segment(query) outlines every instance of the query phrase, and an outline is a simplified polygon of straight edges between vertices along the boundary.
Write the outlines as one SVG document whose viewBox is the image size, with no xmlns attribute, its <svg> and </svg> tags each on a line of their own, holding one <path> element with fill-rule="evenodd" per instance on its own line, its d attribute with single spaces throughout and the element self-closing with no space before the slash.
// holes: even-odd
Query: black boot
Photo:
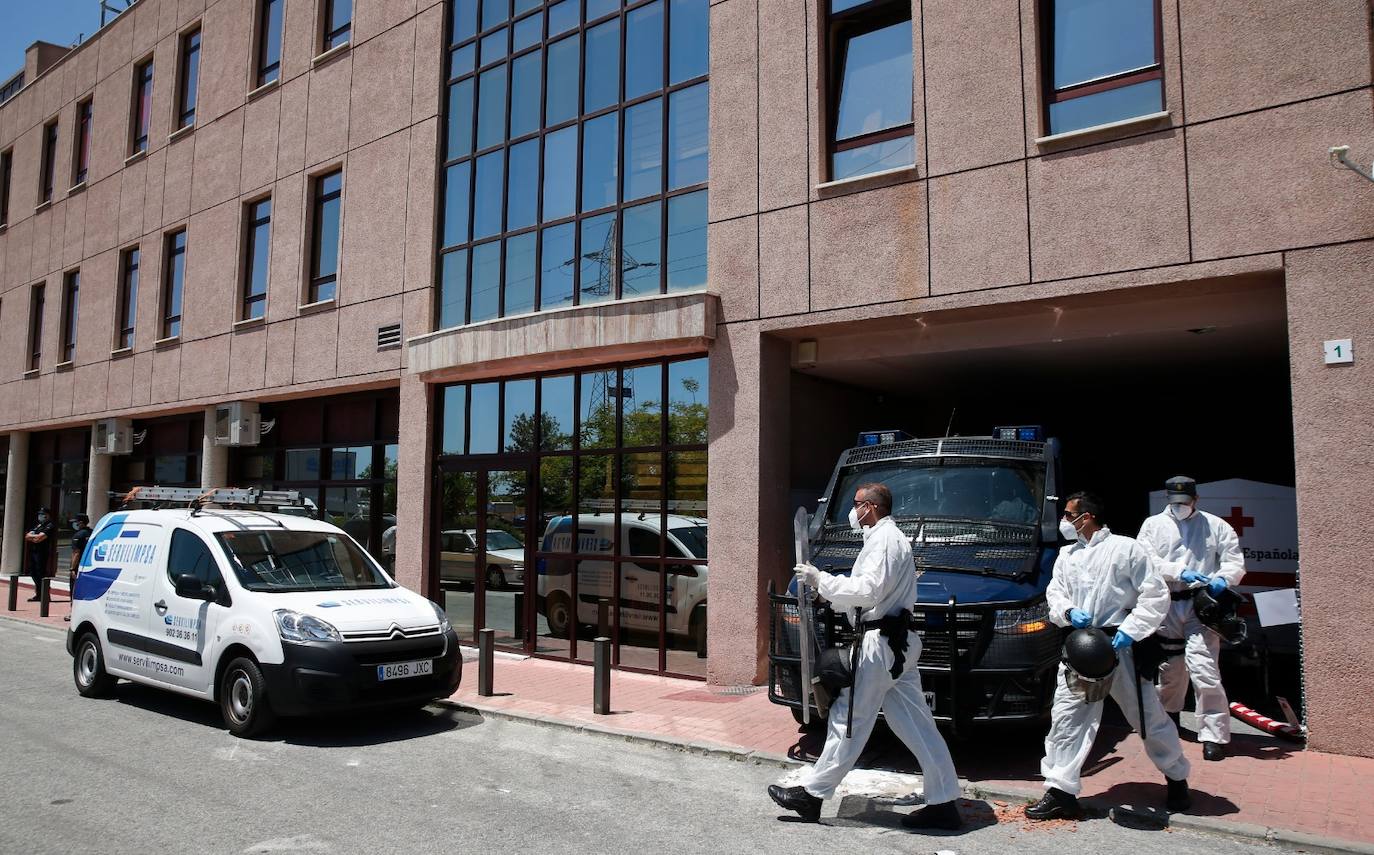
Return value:
<svg viewBox="0 0 1374 855">
<path fill-rule="evenodd" d="M 1226 755 L 1224 744 L 1212 742 L 1205 742 L 1203 745 L 1203 756 L 1206 761 L 1219 761 Z"/>
<path fill-rule="evenodd" d="M 1182 733 L 1183 728 L 1182 727 L 1179 712 L 1169 712 L 1167 714 L 1172 721 L 1176 729 Z"/>
<path fill-rule="evenodd" d="M 1174 780 L 1166 778 L 1167 788 L 1166 808 L 1171 812 L 1184 812 L 1191 808 L 1192 804 L 1188 785 L 1186 780 Z"/>
<path fill-rule="evenodd" d="M 801 786 L 786 788 L 776 785 L 769 785 L 766 790 L 774 802 L 785 809 L 797 812 L 803 820 L 810 822 L 817 822 L 819 818 L 823 800 L 812 795 Z"/>
<path fill-rule="evenodd" d="M 963 823 L 957 807 L 957 799 L 943 803 L 927 805 L 912 813 L 902 817 L 901 822 L 903 827 L 911 829 L 926 829 L 957 830 L 962 827 Z"/>
<path fill-rule="evenodd" d="M 1029 819 L 1039 821 L 1054 819 L 1076 819 L 1082 817 L 1082 810 L 1076 797 L 1056 788 L 1050 787 L 1039 801 L 1025 809 L 1025 814 Z"/>
</svg>

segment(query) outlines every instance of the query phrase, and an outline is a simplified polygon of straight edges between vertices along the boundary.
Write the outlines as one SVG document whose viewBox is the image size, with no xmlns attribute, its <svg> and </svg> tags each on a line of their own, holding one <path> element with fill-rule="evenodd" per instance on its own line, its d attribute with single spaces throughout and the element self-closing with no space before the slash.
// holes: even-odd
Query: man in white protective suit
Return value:
<svg viewBox="0 0 1374 855">
<path fill-rule="evenodd" d="M 1236 533 L 1225 520 L 1197 508 L 1197 486 L 1194 479 L 1178 475 L 1165 483 L 1167 506 L 1163 512 L 1145 519 L 1137 538 L 1154 559 L 1169 587 L 1172 604 L 1158 635 L 1182 643 L 1184 657 L 1167 660 L 1160 669 L 1160 695 L 1165 709 L 1176 719 L 1183 706 L 1190 676 L 1195 693 L 1199 740 L 1203 745 L 1203 757 L 1209 761 L 1220 761 L 1230 740 L 1230 709 L 1219 667 L 1221 637 L 1200 622 L 1195 612 L 1193 593 L 1204 586 L 1215 596 L 1239 584 L 1245 573 L 1244 559 Z"/>
<path fill-rule="evenodd" d="M 960 789 L 952 759 L 924 697 L 917 665 L 921 648 L 920 638 L 910 627 L 912 605 L 916 603 L 918 578 L 909 541 L 891 518 L 892 494 L 885 485 L 872 483 L 858 486 L 849 516 L 851 528 L 863 531 L 864 544 L 848 577 L 826 574 L 809 564 L 796 565 L 797 581 L 810 585 L 838 611 L 862 610 L 859 627 L 861 642 L 853 687 L 843 689 L 829 710 L 827 741 L 815 764 L 804 772 L 798 787 L 769 786 L 768 793 L 776 803 L 812 822 L 818 820 L 823 800 L 832 797 L 839 783 L 858 761 L 881 709 L 891 730 L 906 744 L 921 765 L 926 806 L 902 818 L 903 827 L 918 829 L 958 829 L 962 824 L 957 805 Z M 846 737 L 846 722 L 853 702 L 852 737 Z"/>
<path fill-rule="evenodd" d="M 1050 619 L 1059 626 L 1105 630 L 1118 657 L 1106 688 L 1134 729 L 1143 734 L 1148 757 L 1167 778 L 1167 809 L 1180 812 L 1191 806 L 1187 783 L 1190 766 L 1183 754 L 1176 727 L 1165 712 L 1152 682 L 1143 682 L 1137 676 L 1131 647 L 1154 633 L 1165 617 L 1170 599 L 1164 579 L 1143 547 L 1133 539 L 1113 534 L 1102 522 L 1104 506 L 1095 495 L 1080 492 L 1068 497 L 1060 524 L 1061 534 L 1070 541 L 1058 555 L 1046 594 Z M 1102 715 L 1103 700 L 1064 663 L 1060 663 L 1041 769 L 1047 794 L 1025 811 L 1028 818 L 1039 820 L 1082 816 L 1077 797 L 1081 790 L 1080 772 L 1095 740 Z M 1143 730 L 1139 722 L 1142 706 L 1145 720 Z"/>
</svg>

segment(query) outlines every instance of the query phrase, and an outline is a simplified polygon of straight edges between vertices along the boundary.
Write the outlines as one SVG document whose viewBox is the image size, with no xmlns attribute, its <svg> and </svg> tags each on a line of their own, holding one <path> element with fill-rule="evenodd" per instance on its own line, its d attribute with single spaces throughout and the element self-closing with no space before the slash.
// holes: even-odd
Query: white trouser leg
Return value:
<svg viewBox="0 0 1374 855">
<path fill-rule="evenodd" d="M 923 695 L 917 663 L 920 649 L 920 639 L 912 632 L 904 672 L 888 692 L 881 705 L 888 725 L 915 756 L 920 766 L 923 779 L 924 799 L 927 804 L 943 804 L 959 797 L 960 789 L 957 776 L 947 744 L 939 732 L 932 713 Z"/>
<path fill-rule="evenodd" d="M 1070 690 L 1065 681 L 1066 667 L 1062 662 L 1058 668 L 1056 689 L 1051 711 L 1051 726 L 1045 740 L 1045 754 L 1041 764 L 1041 771 L 1046 789 L 1052 787 L 1077 797 L 1081 790 L 1080 772 L 1097 734 L 1102 714 L 1102 702 L 1088 703 L 1084 697 Z"/>
<path fill-rule="evenodd" d="M 1225 744 L 1230 741 L 1230 717 L 1229 702 L 1223 686 L 1219 666 L 1221 638 L 1193 617 L 1187 626 L 1188 632 L 1183 660 L 1193 685 L 1196 701 L 1199 741 Z"/>
<path fill-rule="evenodd" d="M 1183 656 L 1171 656 L 1166 659 L 1160 668 L 1158 693 L 1164 709 L 1171 714 L 1181 712 L 1185 701 L 1188 682 L 1188 670 Z M 1159 632 L 1161 636 L 1182 641 L 1187 638 L 1186 622 L 1192 611 L 1191 601 L 1173 601 Z"/>
<path fill-rule="evenodd" d="M 1191 767 L 1183 752 L 1176 727 L 1166 714 L 1155 687 L 1147 682 L 1136 678 L 1131 650 L 1121 650 L 1119 654 L 1119 662 L 1111 689 L 1111 695 L 1133 728 L 1141 732 L 1137 696 L 1143 681 L 1144 690 L 1142 699 L 1145 717 L 1145 745 L 1147 754 L 1156 767 L 1170 780 L 1186 780 Z"/>
<path fill-rule="evenodd" d="M 842 691 L 829 710 L 827 738 L 823 751 L 813 766 L 805 770 L 799 782 L 811 795 L 824 799 L 830 798 L 841 781 L 859 759 L 874 726 L 885 695 L 894 682 L 889 673 L 891 652 L 886 642 L 877 631 L 865 633 L 854 687 Z M 845 738 L 847 712 L 851 701 L 854 705 L 852 738 Z"/>
</svg>

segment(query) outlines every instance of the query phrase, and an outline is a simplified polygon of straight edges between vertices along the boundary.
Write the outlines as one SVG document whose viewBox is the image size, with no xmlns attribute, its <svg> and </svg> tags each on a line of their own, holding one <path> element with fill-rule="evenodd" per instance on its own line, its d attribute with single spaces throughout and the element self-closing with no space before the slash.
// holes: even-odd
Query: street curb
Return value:
<svg viewBox="0 0 1374 855">
<path fill-rule="evenodd" d="M 657 748 L 734 761 L 789 769 L 808 765 L 786 756 L 689 740 L 678 740 L 537 714 L 482 707 L 469 702 L 443 699 L 436 703 L 465 711 L 510 721 L 589 734 Z M 1170 827 L 1209 834 L 1259 841 L 1285 849 L 1325 855 L 1374 855 L 1374 845 L 1333 839 L 1307 833 L 1212 818 L 1173 814 L 1163 824 Z M 963 797 L 975 800 L 993 798 L 1006 800 L 1012 803 L 1032 801 L 1042 795 L 1039 788 L 1022 790 L 970 782 L 962 788 Z M 1105 815 L 1114 809 L 1146 821 L 1159 824 L 1158 815 L 1132 811 L 1091 798 L 1085 798 L 1084 805 Z"/>
</svg>

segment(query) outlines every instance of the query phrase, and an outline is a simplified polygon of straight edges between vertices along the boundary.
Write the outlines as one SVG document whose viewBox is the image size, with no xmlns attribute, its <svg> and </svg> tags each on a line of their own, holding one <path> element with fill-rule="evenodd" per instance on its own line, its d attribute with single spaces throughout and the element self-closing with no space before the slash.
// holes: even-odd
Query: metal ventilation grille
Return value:
<svg viewBox="0 0 1374 855">
<path fill-rule="evenodd" d="M 378 327 L 377 336 L 377 350 L 382 351 L 392 349 L 397 349 L 401 347 L 401 324 L 391 324 Z"/>
</svg>

